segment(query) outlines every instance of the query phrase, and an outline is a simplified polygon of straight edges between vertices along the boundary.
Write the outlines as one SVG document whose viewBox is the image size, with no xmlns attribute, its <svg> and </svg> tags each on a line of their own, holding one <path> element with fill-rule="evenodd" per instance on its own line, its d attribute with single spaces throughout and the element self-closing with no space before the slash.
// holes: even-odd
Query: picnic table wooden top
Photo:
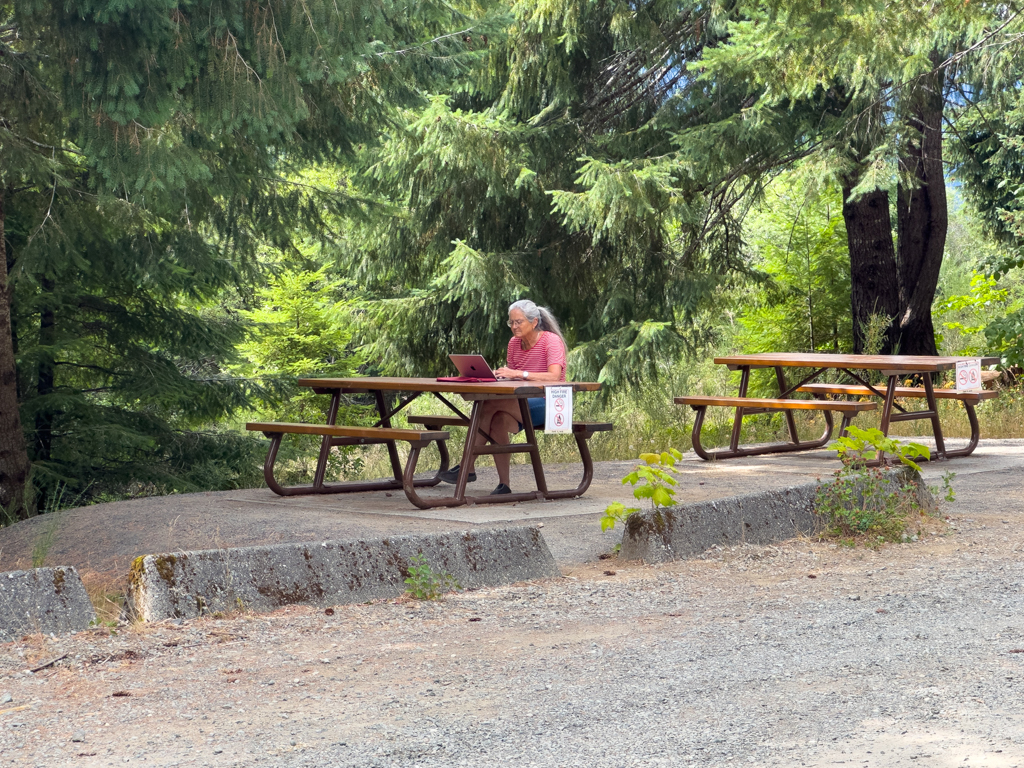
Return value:
<svg viewBox="0 0 1024 768">
<path fill-rule="evenodd" d="M 976 357 L 915 356 L 905 355 L 867 355 L 820 353 L 802 353 L 783 352 L 779 353 L 750 354 L 715 357 L 714 362 L 734 369 L 745 367 L 794 367 L 856 369 L 890 371 L 910 373 L 935 372 L 956 368 L 957 362 L 980 359 Z M 999 362 L 999 357 L 980 357 L 981 365 L 993 365 Z"/>
<path fill-rule="evenodd" d="M 349 391 L 354 392 L 383 391 L 432 392 L 458 394 L 506 395 L 517 398 L 543 396 L 547 386 L 572 386 L 575 392 L 596 391 L 601 388 L 601 384 L 594 382 L 539 382 L 524 380 L 503 380 L 488 382 L 465 382 L 439 381 L 434 378 L 394 377 L 353 377 L 349 378 L 299 378 L 298 385 L 325 391 Z"/>
</svg>

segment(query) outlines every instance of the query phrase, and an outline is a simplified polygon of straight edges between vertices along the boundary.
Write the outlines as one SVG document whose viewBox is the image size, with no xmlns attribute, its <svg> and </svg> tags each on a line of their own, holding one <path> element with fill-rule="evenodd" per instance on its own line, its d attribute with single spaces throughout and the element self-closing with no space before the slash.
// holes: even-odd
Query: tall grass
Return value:
<svg viewBox="0 0 1024 768">
<path fill-rule="evenodd" d="M 42 567 L 45 563 L 49 552 L 53 545 L 58 530 L 63 520 L 65 512 L 69 509 L 79 506 L 84 495 L 85 491 L 73 496 L 67 493 L 67 486 L 63 483 L 59 483 L 53 492 L 47 498 L 46 508 L 40 513 L 46 517 L 41 530 L 34 543 L 32 553 L 32 568 Z"/>
</svg>

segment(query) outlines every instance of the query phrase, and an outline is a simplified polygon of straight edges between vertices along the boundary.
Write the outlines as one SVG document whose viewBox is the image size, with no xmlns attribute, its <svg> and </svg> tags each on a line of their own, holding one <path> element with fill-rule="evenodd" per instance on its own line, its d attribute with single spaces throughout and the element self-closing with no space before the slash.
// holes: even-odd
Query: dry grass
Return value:
<svg viewBox="0 0 1024 768">
<path fill-rule="evenodd" d="M 109 575 L 92 572 L 79 573 L 84 586 L 96 613 L 96 619 L 98 624 L 110 626 L 116 625 L 120 620 L 125 601 L 126 587 L 123 578 L 115 578 Z"/>
</svg>

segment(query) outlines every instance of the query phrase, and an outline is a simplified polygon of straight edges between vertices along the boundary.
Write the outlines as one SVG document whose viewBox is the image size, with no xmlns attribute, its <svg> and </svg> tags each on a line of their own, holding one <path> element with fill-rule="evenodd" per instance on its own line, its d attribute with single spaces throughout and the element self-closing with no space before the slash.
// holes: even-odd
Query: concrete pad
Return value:
<svg viewBox="0 0 1024 768">
<path fill-rule="evenodd" d="M 95 612 L 76 569 L 72 567 L 49 567 L 0 573 L 0 642 L 11 642 L 31 633 L 66 634 L 86 629 L 95 618 Z"/>
<path fill-rule="evenodd" d="M 622 538 L 622 526 L 603 533 L 598 522 L 605 508 L 615 500 L 633 505 L 632 489 L 620 482 L 636 461 L 595 462 L 595 480 L 583 498 L 544 502 L 535 501 L 432 510 L 416 510 L 401 491 L 310 496 L 280 497 L 265 488 L 140 498 L 65 510 L 56 528 L 46 514 L 0 529 L 0 569 L 29 569 L 39 538 L 53 530 L 47 564 L 74 565 L 85 580 L 123 580 L 136 557 L 150 553 L 432 533 L 479 527 L 504 527 L 514 524 L 544 524 L 543 534 L 556 561 L 566 566 L 596 561 L 598 555 L 610 551 Z M 690 454 L 677 464 L 680 474 L 676 498 L 680 504 L 694 504 L 762 490 L 777 490 L 830 477 L 839 466 L 834 450 L 826 450 L 706 462 Z M 949 470 L 963 477 L 1019 470 L 1024 463 L 1024 439 L 983 440 L 973 456 L 922 465 L 927 482 L 938 485 L 942 472 Z M 571 487 L 579 481 L 579 464 L 545 464 L 549 487 Z M 494 467 L 481 465 L 472 491 L 484 494 L 498 483 Z M 512 464 L 512 488 L 533 489 L 532 471 L 524 464 Z M 450 487 L 427 490 L 438 494 L 451 492 Z M 964 442 L 951 440 L 946 443 L 955 446 Z"/>
<path fill-rule="evenodd" d="M 208 613 L 246 609 L 265 612 L 286 604 L 333 605 L 396 597 L 404 593 L 412 557 L 421 553 L 434 573 L 452 575 L 461 588 L 477 588 L 561 575 L 538 528 L 518 527 L 372 539 L 356 539 L 150 555 L 136 559 L 129 578 L 129 611 L 142 620 L 151 621 L 167 618 L 189 618 Z"/>
<path fill-rule="evenodd" d="M 815 510 L 819 491 L 825 483 L 816 481 L 778 490 L 767 490 L 689 505 L 680 505 L 635 513 L 627 519 L 620 552 L 621 558 L 652 563 L 669 561 L 697 555 L 714 546 L 734 546 L 740 544 L 770 544 L 801 536 L 809 536 L 821 530 L 823 522 Z M 912 483 L 916 486 L 918 503 L 924 509 L 933 509 L 935 503 L 922 477 L 909 469 L 901 467 L 885 471 L 891 483 Z"/>
</svg>

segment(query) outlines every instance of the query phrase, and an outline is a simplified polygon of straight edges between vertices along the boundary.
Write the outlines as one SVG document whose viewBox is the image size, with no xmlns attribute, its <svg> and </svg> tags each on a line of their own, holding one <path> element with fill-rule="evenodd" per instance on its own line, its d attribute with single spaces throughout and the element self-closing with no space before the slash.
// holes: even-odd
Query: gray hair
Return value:
<svg viewBox="0 0 1024 768">
<path fill-rule="evenodd" d="M 522 299 L 511 304 L 508 309 L 509 315 L 513 309 L 519 309 L 530 323 L 539 319 L 537 329 L 551 332 L 557 335 L 567 350 L 567 345 L 560 329 L 559 324 L 549 309 L 539 306 L 529 299 Z"/>
</svg>

